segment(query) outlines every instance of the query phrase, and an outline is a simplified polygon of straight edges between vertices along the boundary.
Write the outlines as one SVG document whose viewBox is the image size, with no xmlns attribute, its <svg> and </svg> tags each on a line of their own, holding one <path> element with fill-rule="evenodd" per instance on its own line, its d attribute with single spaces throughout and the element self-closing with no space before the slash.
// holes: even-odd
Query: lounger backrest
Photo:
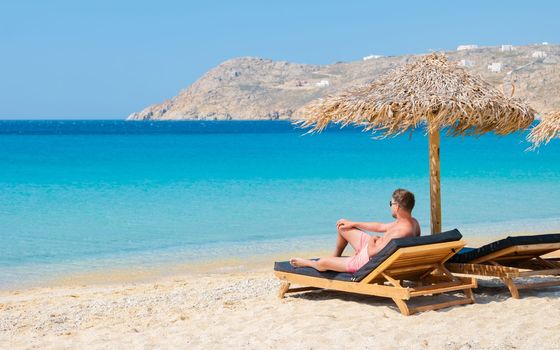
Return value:
<svg viewBox="0 0 560 350">
<path fill-rule="evenodd" d="M 371 274 L 398 251 L 400 250 L 398 259 L 393 258 L 391 264 L 391 268 L 409 266 L 413 266 L 417 262 L 425 263 L 425 258 L 437 251 L 446 256 L 450 253 L 454 253 L 454 250 L 458 251 L 457 247 L 462 247 L 465 243 L 459 242 L 462 236 L 458 230 L 456 229 L 445 232 L 439 234 L 396 239 L 391 240 L 382 250 L 365 265 L 355 273 L 352 279 L 355 281 L 360 281 L 368 275 L 368 280 L 372 278 Z M 428 245 L 434 245 L 451 242 L 458 243 L 444 246 L 434 246 L 428 247 Z M 407 249 L 405 248 L 423 247 L 424 249 Z M 435 259 L 441 259 L 440 255 L 432 257 Z"/>
<path fill-rule="evenodd" d="M 542 235 L 520 236 L 509 237 L 490 243 L 479 248 L 469 250 L 455 255 L 450 261 L 456 263 L 482 263 L 490 261 L 494 261 L 498 262 L 502 261 L 525 260 L 531 259 L 554 251 L 560 249 L 560 234 L 544 234 Z"/>
<path fill-rule="evenodd" d="M 401 248 L 363 279 L 361 283 L 370 283 L 377 280 L 384 281 L 388 276 L 396 280 L 416 280 L 422 276 L 428 274 L 436 268 L 441 266 L 445 262 L 465 245 L 465 241 L 455 241 L 419 246 L 415 247 Z"/>
</svg>

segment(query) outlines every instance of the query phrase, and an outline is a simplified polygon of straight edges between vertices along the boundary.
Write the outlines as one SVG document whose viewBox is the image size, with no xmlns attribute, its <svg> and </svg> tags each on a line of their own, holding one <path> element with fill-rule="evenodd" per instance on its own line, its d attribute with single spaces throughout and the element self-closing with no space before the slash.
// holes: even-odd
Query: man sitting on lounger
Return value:
<svg viewBox="0 0 560 350">
<path fill-rule="evenodd" d="M 319 271 L 333 270 L 333 271 L 354 273 L 358 270 L 387 245 L 391 239 L 416 236 L 420 236 L 420 227 L 418 221 L 410 215 L 416 202 L 413 193 L 403 189 L 397 189 L 393 193 L 390 205 L 392 215 L 396 220 L 390 223 L 366 222 L 353 222 L 342 218 L 336 223 L 338 232 L 336 246 L 333 256 L 312 260 L 297 258 L 290 259 L 290 264 L 295 267 L 312 267 Z M 346 257 L 341 256 L 348 242 L 355 251 L 354 256 Z M 369 235 L 365 231 L 385 233 L 381 236 Z"/>
</svg>

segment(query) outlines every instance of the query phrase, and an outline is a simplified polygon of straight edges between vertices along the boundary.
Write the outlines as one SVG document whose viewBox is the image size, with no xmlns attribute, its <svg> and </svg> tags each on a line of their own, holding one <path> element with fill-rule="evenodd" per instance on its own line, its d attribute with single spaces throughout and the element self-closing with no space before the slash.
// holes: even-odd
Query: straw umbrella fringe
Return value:
<svg viewBox="0 0 560 350">
<path fill-rule="evenodd" d="M 548 144 L 552 139 L 557 137 L 560 138 L 560 112 L 557 112 L 549 114 L 543 116 L 539 124 L 532 129 L 527 138 L 527 139 L 534 144 L 529 148 L 533 150 L 537 148 L 542 144 Z"/>
<path fill-rule="evenodd" d="M 354 125 L 362 126 L 364 130 L 376 132 L 377 138 L 392 137 L 425 125 L 429 139 L 431 223 L 432 234 L 441 232 L 441 220 L 439 158 L 439 138 L 440 130 L 446 128 L 448 135 L 480 135 L 492 131 L 500 135 L 504 135 L 529 127 L 534 119 L 536 111 L 522 101 L 505 95 L 478 76 L 472 75 L 456 64 L 450 63 L 444 54 L 433 53 L 386 74 L 367 86 L 356 88 L 312 102 L 298 111 L 296 124 L 306 128 L 310 128 L 310 132 L 321 132 L 330 122 L 341 126 Z"/>
</svg>

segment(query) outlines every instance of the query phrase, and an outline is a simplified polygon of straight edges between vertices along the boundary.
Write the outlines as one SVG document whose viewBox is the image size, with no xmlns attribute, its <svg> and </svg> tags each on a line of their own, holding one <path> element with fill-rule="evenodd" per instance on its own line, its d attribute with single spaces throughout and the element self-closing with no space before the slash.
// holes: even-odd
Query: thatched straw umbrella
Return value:
<svg viewBox="0 0 560 350">
<path fill-rule="evenodd" d="M 470 74 L 456 64 L 449 62 L 444 54 L 432 53 L 387 74 L 367 86 L 354 89 L 310 103 L 300 110 L 298 124 L 304 127 L 310 127 L 312 131 L 321 131 L 331 122 L 342 126 L 357 125 L 378 133 L 379 138 L 398 135 L 422 126 L 426 128 L 429 139 L 431 221 L 431 233 L 441 233 L 440 170 L 439 150 L 440 146 L 440 129 L 447 128 L 447 135 L 480 135 L 491 131 L 503 135 L 527 128 L 534 120 L 535 110 L 519 100 L 506 96 L 481 78 Z"/>
<path fill-rule="evenodd" d="M 544 115 L 538 125 L 532 129 L 528 136 L 528 140 L 534 144 L 530 149 L 535 149 L 542 144 L 548 144 L 552 139 L 556 137 L 560 138 L 560 112 L 556 112 L 550 114 Z"/>
</svg>

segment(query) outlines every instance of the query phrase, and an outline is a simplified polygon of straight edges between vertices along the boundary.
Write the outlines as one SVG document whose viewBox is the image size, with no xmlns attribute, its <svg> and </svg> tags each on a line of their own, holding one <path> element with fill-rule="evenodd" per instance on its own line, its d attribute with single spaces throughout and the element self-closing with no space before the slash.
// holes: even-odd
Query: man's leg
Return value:
<svg viewBox="0 0 560 350">
<path fill-rule="evenodd" d="M 360 230 L 352 228 L 352 229 L 337 228 L 338 233 L 337 238 L 336 246 L 332 257 L 340 257 L 349 242 L 352 247 L 356 252 L 361 245 L 361 237 L 364 232 Z"/>
<path fill-rule="evenodd" d="M 314 268 L 319 271 L 324 271 L 328 270 L 342 272 L 347 272 L 347 263 L 351 257 L 327 257 L 325 258 L 321 258 L 318 260 L 313 260 L 298 258 L 294 258 L 290 259 L 290 264 L 295 267 L 310 267 Z"/>
</svg>

